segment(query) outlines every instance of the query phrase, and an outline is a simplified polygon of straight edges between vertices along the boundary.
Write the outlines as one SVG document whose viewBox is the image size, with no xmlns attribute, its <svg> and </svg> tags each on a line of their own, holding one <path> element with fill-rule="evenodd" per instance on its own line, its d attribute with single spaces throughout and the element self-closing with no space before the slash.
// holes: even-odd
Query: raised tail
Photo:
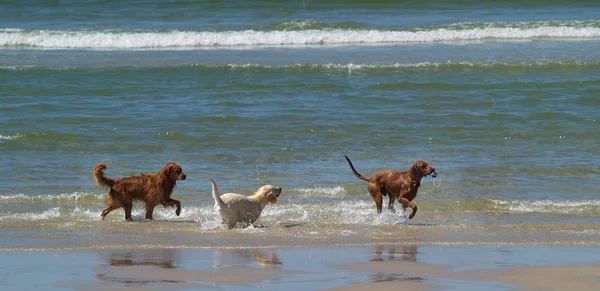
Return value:
<svg viewBox="0 0 600 291">
<path fill-rule="evenodd" d="M 215 181 L 211 178 L 209 178 L 210 181 L 212 185 L 212 194 L 215 201 L 215 204 L 219 206 L 219 208 L 226 208 L 226 206 L 225 204 L 219 195 L 217 186 Z"/>
<path fill-rule="evenodd" d="M 348 157 L 346 156 L 344 156 L 346 159 L 350 167 L 353 172 L 353 173 L 356 177 L 360 179 L 368 182 L 369 180 L 369 179 L 363 176 L 356 171 L 352 163 Z"/>
<path fill-rule="evenodd" d="M 116 180 L 111 178 L 108 178 L 104 176 L 104 170 L 107 168 L 105 164 L 101 163 L 98 163 L 94 166 L 93 171 L 93 176 L 95 181 L 97 185 L 110 188 L 115 184 Z"/>
</svg>

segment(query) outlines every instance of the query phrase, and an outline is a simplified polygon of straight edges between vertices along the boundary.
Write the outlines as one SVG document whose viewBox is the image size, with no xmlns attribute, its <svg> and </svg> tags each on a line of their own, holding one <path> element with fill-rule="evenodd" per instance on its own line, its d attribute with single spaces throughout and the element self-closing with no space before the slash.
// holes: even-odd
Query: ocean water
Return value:
<svg viewBox="0 0 600 291">
<path fill-rule="evenodd" d="M 452 244 L 456 243 L 599 244 L 600 132 L 600 4 L 595 1 L 363 1 L 96 1 L 8 1 L 0 4 L 0 179 L 0 244 L 1 250 L 142 247 L 208 247 L 376 244 Z M 124 222 L 121 209 L 100 220 L 107 190 L 94 185 L 91 168 L 99 161 L 108 164 L 107 176 L 114 178 L 157 171 L 171 160 L 181 164 L 189 179 L 179 182 L 173 196 L 184 204 L 181 216 L 175 216 L 173 209 L 157 207 L 154 221 L 143 221 L 143 204 L 134 207 L 134 222 Z M 416 160 L 423 159 L 437 169 L 439 181 L 424 177 L 416 201 L 420 212 L 409 222 L 403 212 L 377 214 L 365 182 L 354 178 L 343 156 L 348 154 L 358 171 L 365 176 L 386 167 L 404 171 Z M 267 206 L 255 228 L 223 230 L 213 205 L 208 177 L 215 178 L 221 191 L 250 194 L 265 183 L 284 188 L 279 204 Z"/>
</svg>

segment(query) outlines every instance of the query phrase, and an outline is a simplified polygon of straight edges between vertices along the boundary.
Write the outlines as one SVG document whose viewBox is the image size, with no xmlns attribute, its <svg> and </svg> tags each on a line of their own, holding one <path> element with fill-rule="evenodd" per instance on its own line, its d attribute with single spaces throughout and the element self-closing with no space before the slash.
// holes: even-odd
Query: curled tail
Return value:
<svg viewBox="0 0 600 291">
<path fill-rule="evenodd" d="M 101 163 L 98 163 L 94 166 L 93 171 L 93 176 L 95 181 L 97 185 L 106 187 L 111 188 L 115 184 L 116 180 L 111 178 L 108 178 L 104 176 L 104 170 L 107 168 L 105 164 Z"/>
<path fill-rule="evenodd" d="M 360 179 L 368 182 L 369 180 L 369 179 L 363 176 L 356 171 L 352 163 L 348 157 L 346 156 L 344 156 L 346 159 L 350 167 L 353 172 L 353 173 L 356 177 Z"/>
<path fill-rule="evenodd" d="M 226 206 L 222 199 L 221 199 L 219 195 L 217 186 L 215 182 L 212 178 L 209 178 L 210 181 L 212 185 L 212 194 L 216 204 L 217 206 L 218 204 L 219 208 L 226 208 Z"/>
</svg>

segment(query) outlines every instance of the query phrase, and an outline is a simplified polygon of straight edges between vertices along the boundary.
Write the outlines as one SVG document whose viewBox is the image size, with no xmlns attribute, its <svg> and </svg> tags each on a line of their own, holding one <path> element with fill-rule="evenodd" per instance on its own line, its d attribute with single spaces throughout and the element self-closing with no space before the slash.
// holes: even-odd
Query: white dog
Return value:
<svg viewBox="0 0 600 291">
<path fill-rule="evenodd" d="M 258 219 L 263 209 L 269 202 L 275 204 L 281 193 L 282 188 L 269 185 L 265 185 L 259 188 L 253 195 L 249 196 L 233 193 L 227 193 L 220 196 L 219 195 L 216 183 L 211 177 L 210 179 L 212 186 L 212 192 L 215 203 L 215 208 L 220 215 L 223 221 L 223 224 L 227 224 L 229 229 L 233 228 L 239 221 L 246 226 L 250 225 Z"/>
</svg>

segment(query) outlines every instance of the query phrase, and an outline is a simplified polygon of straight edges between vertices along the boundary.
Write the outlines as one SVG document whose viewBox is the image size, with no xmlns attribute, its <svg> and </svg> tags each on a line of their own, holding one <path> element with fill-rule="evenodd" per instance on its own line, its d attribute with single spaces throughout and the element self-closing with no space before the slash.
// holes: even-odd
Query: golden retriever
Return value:
<svg viewBox="0 0 600 291">
<path fill-rule="evenodd" d="M 181 166 L 174 162 L 170 162 L 156 174 L 144 174 L 116 179 L 109 178 L 104 176 L 104 171 L 107 167 L 102 163 L 97 163 L 93 169 L 93 175 L 97 185 L 110 188 L 106 201 L 108 207 L 102 211 L 101 216 L 103 221 L 107 214 L 116 209 L 123 207 L 125 211 L 125 219 L 131 222 L 131 213 L 133 202 L 138 201 L 145 203 L 146 212 L 145 219 L 153 220 L 153 210 L 159 204 L 166 206 L 176 207 L 176 215 L 179 216 L 181 211 L 181 202 L 170 197 L 176 184 L 176 180 L 185 180 L 186 176 L 183 172 Z"/>
<path fill-rule="evenodd" d="M 229 229 L 233 228 L 238 222 L 242 223 L 246 226 L 252 225 L 259 217 L 261 215 L 262 211 L 269 202 L 275 204 L 281 193 L 282 188 L 269 185 L 265 185 L 259 188 L 254 194 L 249 196 L 233 193 L 227 193 L 219 196 L 217 185 L 213 179 L 209 178 L 212 185 L 212 194 L 215 201 L 215 208 L 220 215 L 223 221 L 223 224 L 227 225 Z"/>
</svg>

